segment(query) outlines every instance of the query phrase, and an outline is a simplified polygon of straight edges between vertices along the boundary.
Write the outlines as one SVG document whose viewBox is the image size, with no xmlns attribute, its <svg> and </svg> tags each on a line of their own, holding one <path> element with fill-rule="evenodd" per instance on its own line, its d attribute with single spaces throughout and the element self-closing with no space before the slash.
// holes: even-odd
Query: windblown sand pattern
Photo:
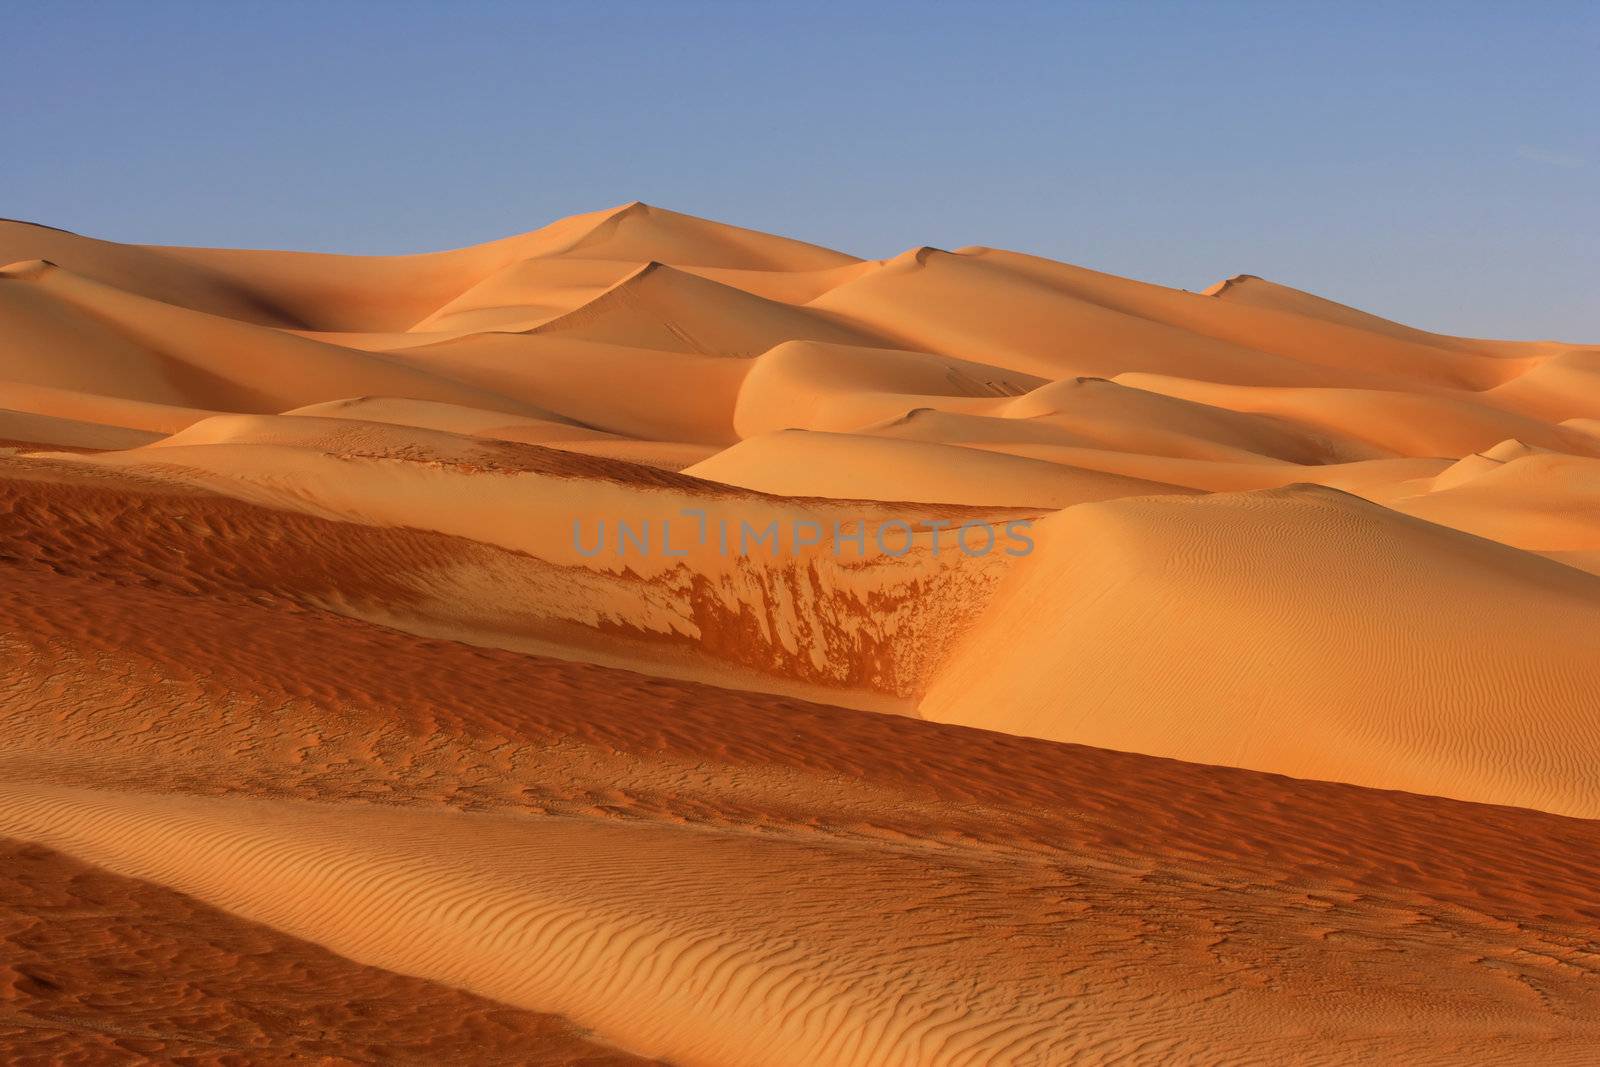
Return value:
<svg viewBox="0 0 1600 1067">
<path fill-rule="evenodd" d="M 0 1059 L 10 1062 L 677 1064 L 713 1067 L 1137 1063 L 1593 1063 L 1600 1044 L 1600 347 L 1427 334 L 1249 275 L 1191 294 L 996 249 L 919 249 L 876 262 L 635 203 L 457 252 L 390 258 L 119 245 L 20 222 L 0 229 L 0 697 L 8 742 L 0 754 Z M 829 536 L 736 552 L 679 533 L 814 526 Z M 620 521 L 656 531 L 651 551 L 613 552 Z M 999 543 L 1026 529 L 1031 551 L 965 551 L 974 529 Z M 861 532 L 900 523 L 892 545 Z"/>
</svg>

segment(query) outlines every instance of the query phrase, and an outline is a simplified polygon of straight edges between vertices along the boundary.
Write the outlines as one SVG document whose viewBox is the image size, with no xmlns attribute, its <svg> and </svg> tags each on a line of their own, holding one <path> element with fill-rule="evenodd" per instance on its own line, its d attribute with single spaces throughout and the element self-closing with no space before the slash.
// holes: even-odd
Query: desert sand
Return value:
<svg viewBox="0 0 1600 1067">
<path fill-rule="evenodd" d="M 394 257 L 122 245 L 26 222 L 0 222 L 0 681 L 8 743 L 0 754 L 0 1059 L 10 1062 L 673 1064 L 710 1067 L 1136 1063 L 1593 1063 L 1600 1044 L 1600 346 L 1431 334 L 1247 274 L 1189 293 L 994 248 L 918 249 L 876 261 L 633 202 L 469 249 Z"/>
</svg>

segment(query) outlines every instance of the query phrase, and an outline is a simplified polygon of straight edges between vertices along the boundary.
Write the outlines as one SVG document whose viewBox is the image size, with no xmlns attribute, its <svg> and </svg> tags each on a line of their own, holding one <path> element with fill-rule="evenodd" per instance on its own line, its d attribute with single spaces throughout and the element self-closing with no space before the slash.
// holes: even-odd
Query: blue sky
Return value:
<svg viewBox="0 0 1600 1067">
<path fill-rule="evenodd" d="M 125 241 L 398 253 L 475 243 L 634 198 L 880 258 L 917 244 L 1002 246 L 1195 290 L 1236 272 L 1257 273 L 1423 327 L 1481 335 L 1600 342 L 1600 3 L 1303 4 L 521 4 L 475 3 L 80 4 L 19 1 L 0 7 L 0 59 L 7 99 L 0 111 L 0 213 Z"/>
</svg>

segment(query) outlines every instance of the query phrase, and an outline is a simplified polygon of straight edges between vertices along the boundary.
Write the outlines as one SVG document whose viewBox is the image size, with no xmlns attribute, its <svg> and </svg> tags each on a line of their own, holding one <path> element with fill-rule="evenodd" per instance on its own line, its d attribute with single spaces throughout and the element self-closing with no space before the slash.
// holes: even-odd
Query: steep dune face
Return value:
<svg viewBox="0 0 1600 1067">
<path fill-rule="evenodd" d="M 751 690 L 799 694 L 847 705 L 905 714 L 1009 562 L 1004 524 L 1015 513 L 962 509 L 942 513 L 947 527 L 936 534 L 923 524 L 941 513 L 873 505 L 766 498 L 638 466 L 546 449 L 390 425 L 313 417 L 226 416 L 208 420 L 153 447 L 96 456 L 57 454 L 49 477 L 72 485 L 52 493 L 33 480 L 11 485 L 12 533 L 34 555 L 79 554 L 117 561 L 144 539 L 161 542 L 163 560 L 181 559 L 186 581 L 209 587 L 224 573 L 245 574 L 274 595 L 421 634 L 621 666 Z M 369 555 L 387 562 L 384 580 L 375 591 L 326 573 Z M 315 545 L 274 562 L 264 554 L 301 541 Z M 292 571 L 315 567 L 315 581 L 297 582 Z M 974 548 L 993 540 L 993 552 L 963 552 L 960 538 Z"/>
<path fill-rule="evenodd" d="M 456 251 L 385 257 L 120 245 L 28 224 L 0 222 L 0 694 L 8 735 L 1 759 L 0 1058 L 568 1064 L 810 1065 L 1243 1062 L 1590 1063 L 1600 1038 L 1593 932 L 1600 910 L 1600 387 L 1592 345 L 1464 339 L 1418 330 L 1249 275 L 1187 293 L 997 249 L 916 250 L 875 261 L 633 202 Z"/>
</svg>

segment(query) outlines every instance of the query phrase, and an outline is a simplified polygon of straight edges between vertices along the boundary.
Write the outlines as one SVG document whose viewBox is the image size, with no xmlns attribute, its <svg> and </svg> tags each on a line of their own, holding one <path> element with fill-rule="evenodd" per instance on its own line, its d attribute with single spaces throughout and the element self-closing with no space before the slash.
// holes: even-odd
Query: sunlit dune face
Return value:
<svg viewBox="0 0 1600 1067">
<path fill-rule="evenodd" d="M 994 248 L 922 249 L 875 261 L 632 202 L 484 245 L 403 258 L 121 245 L 23 223 L 0 224 L 0 644 L 7 745 L 1 758 L 0 1057 L 8 1062 L 371 1062 L 708 1065 L 1067 1064 L 1098 1062 L 1592 1063 L 1600 1036 L 1600 348 L 1430 334 L 1246 274 L 1192 294 Z"/>
</svg>

